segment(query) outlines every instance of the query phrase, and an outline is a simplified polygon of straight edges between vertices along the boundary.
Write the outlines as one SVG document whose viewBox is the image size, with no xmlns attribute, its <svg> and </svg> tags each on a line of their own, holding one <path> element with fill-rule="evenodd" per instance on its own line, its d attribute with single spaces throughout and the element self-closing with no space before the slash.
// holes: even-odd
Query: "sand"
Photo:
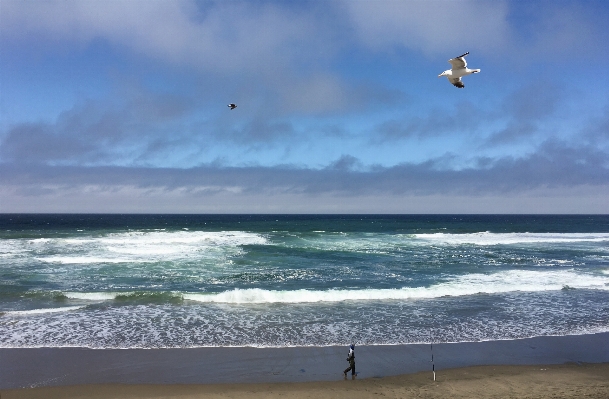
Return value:
<svg viewBox="0 0 609 399">
<path fill-rule="evenodd" d="M 0 348 L 0 399 L 21 398 L 326 398 L 596 398 L 609 399 L 609 333 L 463 343 L 433 344 L 433 364 L 430 344 L 356 346 L 358 377 L 343 379 L 342 371 L 346 368 L 347 347 L 229 348 L 117 349 L 65 348 Z M 436 371 L 437 382 L 433 380 L 432 364 Z"/>
<path fill-rule="evenodd" d="M 361 398 L 557 398 L 609 398 L 609 363 L 596 364 L 581 364 L 514 366 L 477 366 L 446 370 L 437 373 L 437 381 L 433 381 L 432 372 L 423 372 L 390 377 L 358 379 L 352 380 L 350 376 L 346 380 L 316 382 L 225 384 L 168 384 L 160 385 L 98 384 L 4 390 L 0 392 L 2 399 L 53 398 L 200 398 L 270 398 L 313 398 L 317 399 L 334 398 L 356 399 Z"/>
</svg>

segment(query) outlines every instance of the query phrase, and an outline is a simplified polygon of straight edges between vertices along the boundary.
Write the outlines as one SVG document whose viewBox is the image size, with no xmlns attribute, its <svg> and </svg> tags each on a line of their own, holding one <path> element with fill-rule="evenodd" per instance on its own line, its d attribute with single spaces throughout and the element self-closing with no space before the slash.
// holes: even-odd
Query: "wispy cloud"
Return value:
<svg viewBox="0 0 609 399">
<path fill-rule="evenodd" d="M 400 46 L 418 50 L 429 55 L 445 52 L 459 51 L 466 43 L 469 49 L 489 49 L 493 47 L 505 45 L 509 40 L 510 30 L 507 18 L 509 10 L 506 3 L 502 1 L 488 2 L 472 1 L 444 2 L 440 3 L 419 1 L 405 2 L 395 1 L 377 2 L 347 1 L 342 3 L 359 37 L 367 46 L 380 50 Z"/>
</svg>

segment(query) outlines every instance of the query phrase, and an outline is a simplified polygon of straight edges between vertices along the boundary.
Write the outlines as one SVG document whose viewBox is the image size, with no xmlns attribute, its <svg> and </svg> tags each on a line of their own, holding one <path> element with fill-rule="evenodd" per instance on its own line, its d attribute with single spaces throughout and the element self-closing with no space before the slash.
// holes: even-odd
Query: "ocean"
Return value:
<svg viewBox="0 0 609 399">
<path fill-rule="evenodd" d="M 4 214 L 0 216 L 0 348 L 79 347 L 100 349 L 123 348 L 273 347 L 430 343 L 469 342 L 609 332 L 609 215 L 48 215 Z"/>
</svg>

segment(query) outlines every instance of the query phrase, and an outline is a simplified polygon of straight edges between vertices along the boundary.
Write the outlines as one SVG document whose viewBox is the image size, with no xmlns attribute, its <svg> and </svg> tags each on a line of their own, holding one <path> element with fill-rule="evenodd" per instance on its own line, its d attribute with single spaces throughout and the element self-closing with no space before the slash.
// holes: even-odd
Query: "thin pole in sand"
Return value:
<svg viewBox="0 0 609 399">
<path fill-rule="evenodd" d="M 435 365 L 433 355 L 433 339 L 432 332 L 430 329 L 430 345 L 431 355 L 432 369 L 434 381 L 436 381 Z"/>
</svg>

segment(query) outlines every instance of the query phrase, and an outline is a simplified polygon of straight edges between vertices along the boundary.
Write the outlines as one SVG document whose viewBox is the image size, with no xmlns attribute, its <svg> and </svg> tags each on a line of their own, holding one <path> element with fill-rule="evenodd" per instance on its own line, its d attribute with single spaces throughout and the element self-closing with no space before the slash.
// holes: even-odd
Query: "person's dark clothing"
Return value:
<svg viewBox="0 0 609 399">
<path fill-rule="evenodd" d="M 350 366 L 346 369 L 344 371 L 345 376 L 349 371 L 351 371 L 353 376 L 355 375 L 355 357 L 354 350 L 352 349 L 350 349 L 347 360 L 349 361 Z"/>
<path fill-rule="evenodd" d="M 350 367 L 345 370 L 344 372 L 345 376 L 351 369 L 352 375 L 355 375 L 355 361 L 356 360 L 353 359 L 349 360 L 350 366 Z"/>
</svg>

